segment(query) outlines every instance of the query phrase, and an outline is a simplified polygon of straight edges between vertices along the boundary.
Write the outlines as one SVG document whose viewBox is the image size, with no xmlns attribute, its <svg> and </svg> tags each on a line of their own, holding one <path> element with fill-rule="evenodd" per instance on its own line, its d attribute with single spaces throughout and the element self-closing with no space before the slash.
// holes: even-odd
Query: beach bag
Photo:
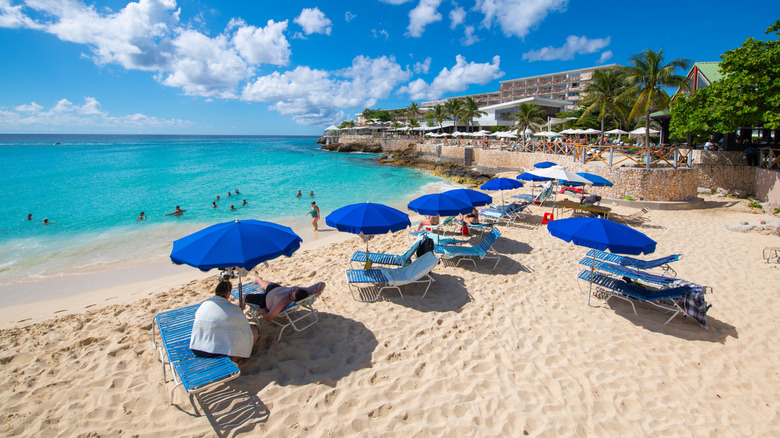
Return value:
<svg viewBox="0 0 780 438">
<path fill-rule="evenodd" d="M 416 253 L 417 259 L 426 253 L 433 251 L 434 247 L 434 243 L 432 239 L 425 234 L 422 238 L 419 246 Z"/>
<path fill-rule="evenodd" d="M 461 232 L 463 236 L 469 236 L 469 229 L 467 224 L 465 222 L 462 226 L 462 228 Z"/>
</svg>

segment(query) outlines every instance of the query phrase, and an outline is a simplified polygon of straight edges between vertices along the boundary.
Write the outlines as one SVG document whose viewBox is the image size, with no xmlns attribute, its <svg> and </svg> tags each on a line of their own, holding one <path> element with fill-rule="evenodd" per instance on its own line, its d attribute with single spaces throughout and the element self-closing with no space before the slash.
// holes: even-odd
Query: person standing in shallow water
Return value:
<svg viewBox="0 0 780 438">
<path fill-rule="evenodd" d="M 312 217 L 312 224 L 314 228 L 314 231 L 318 231 L 318 222 L 320 215 L 320 211 L 318 205 L 317 207 L 315 201 L 311 201 L 311 208 L 307 215 L 311 215 Z"/>
<path fill-rule="evenodd" d="M 297 195 L 296 193 L 296 197 L 301 197 L 302 195 L 301 190 L 298 190 Z"/>
</svg>

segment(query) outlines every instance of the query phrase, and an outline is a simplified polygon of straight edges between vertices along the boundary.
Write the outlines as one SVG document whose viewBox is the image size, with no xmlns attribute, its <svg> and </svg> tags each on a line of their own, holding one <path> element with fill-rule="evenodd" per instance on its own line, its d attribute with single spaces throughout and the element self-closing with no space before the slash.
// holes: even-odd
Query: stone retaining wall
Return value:
<svg viewBox="0 0 780 438">
<path fill-rule="evenodd" d="M 741 152 L 720 151 L 714 152 L 695 150 L 693 154 L 694 168 L 674 168 L 607 167 L 602 164 L 584 164 L 566 156 L 539 153 L 500 151 L 469 147 L 447 146 L 437 142 L 416 143 L 408 139 L 373 138 L 369 136 L 341 136 L 339 142 L 376 142 L 382 146 L 383 151 L 394 152 L 404 150 L 413 145 L 422 158 L 437 162 L 448 161 L 474 167 L 480 172 L 495 173 L 507 171 L 520 172 L 524 169 L 532 169 L 534 164 L 543 161 L 550 161 L 563 165 L 576 172 L 586 172 L 602 176 L 613 183 L 614 187 L 599 187 L 592 190 L 605 197 L 624 199 L 628 196 L 636 200 L 653 201 L 683 201 L 697 198 L 697 187 L 735 189 L 760 196 L 763 201 L 765 196 L 780 197 L 780 174 L 773 171 L 759 179 L 756 172 L 761 169 L 746 165 Z"/>
</svg>

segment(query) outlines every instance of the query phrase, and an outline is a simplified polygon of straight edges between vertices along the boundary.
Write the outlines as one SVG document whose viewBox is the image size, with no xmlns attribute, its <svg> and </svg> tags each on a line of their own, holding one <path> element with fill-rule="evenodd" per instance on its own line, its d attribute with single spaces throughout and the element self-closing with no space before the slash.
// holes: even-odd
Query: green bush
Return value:
<svg viewBox="0 0 780 438">
<path fill-rule="evenodd" d="M 763 209 L 762 205 L 759 203 L 755 201 L 750 201 L 748 205 L 748 207 L 753 208 Z"/>
</svg>

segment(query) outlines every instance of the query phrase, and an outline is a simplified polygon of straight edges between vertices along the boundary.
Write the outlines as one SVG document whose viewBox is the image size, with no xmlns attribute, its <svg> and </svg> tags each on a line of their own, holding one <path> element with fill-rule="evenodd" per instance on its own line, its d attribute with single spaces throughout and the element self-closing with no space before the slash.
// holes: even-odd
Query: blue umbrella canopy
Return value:
<svg viewBox="0 0 780 438">
<path fill-rule="evenodd" d="M 557 164 L 552 162 L 546 161 L 544 162 L 537 163 L 533 166 L 536 168 L 541 168 L 539 169 L 548 168 L 554 166 L 558 165 Z"/>
<path fill-rule="evenodd" d="M 516 188 L 523 187 L 523 183 L 515 179 L 505 178 L 496 178 L 491 180 L 490 180 L 483 184 L 479 189 L 486 190 L 508 190 Z"/>
<path fill-rule="evenodd" d="M 394 208 L 381 204 L 367 202 L 344 206 L 330 213 L 326 218 L 326 224 L 338 230 L 355 234 L 372 235 L 398 231 L 406 228 L 411 225 L 408 215 Z"/>
<path fill-rule="evenodd" d="M 502 204 L 504 204 L 503 193 L 504 190 L 508 190 L 516 188 L 523 187 L 523 183 L 515 179 L 503 178 L 495 178 L 484 183 L 480 188 L 483 190 L 500 190 L 502 198 Z"/>
<path fill-rule="evenodd" d="M 577 245 L 600 250 L 608 250 L 613 253 L 634 255 L 649 254 L 655 251 L 657 243 L 644 234 L 628 226 L 600 218 L 584 217 L 577 217 L 551 221 L 547 224 L 550 234 L 563 240 Z"/>
<path fill-rule="evenodd" d="M 175 241 L 170 256 L 171 260 L 177 264 L 186 264 L 207 271 L 214 268 L 230 268 L 235 267 L 250 270 L 260 263 L 283 255 L 290 256 L 300 247 L 302 239 L 288 227 L 268 222 L 256 220 L 234 221 L 216 224 Z"/>
<path fill-rule="evenodd" d="M 549 178 L 535 175 L 527 172 L 523 172 L 525 173 L 520 174 L 516 177 L 518 180 L 529 181 L 547 181 L 552 179 L 553 178 Z"/>
<path fill-rule="evenodd" d="M 451 196 L 441 193 L 431 194 L 421 196 L 410 202 L 407 206 L 412 211 L 428 216 L 435 216 L 439 215 L 446 216 L 452 216 L 471 212 L 473 208 L 472 203 L 463 199 Z"/>
<path fill-rule="evenodd" d="M 593 186 L 597 186 L 604 187 L 602 186 L 612 187 L 613 183 L 603 177 L 599 175 L 592 174 L 585 172 L 579 172 L 576 174 L 591 181 Z"/>
<path fill-rule="evenodd" d="M 488 205 L 492 203 L 492 197 L 488 195 L 478 191 L 469 189 L 453 189 L 442 193 L 445 195 L 462 199 L 470 203 L 474 207 Z"/>
</svg>

